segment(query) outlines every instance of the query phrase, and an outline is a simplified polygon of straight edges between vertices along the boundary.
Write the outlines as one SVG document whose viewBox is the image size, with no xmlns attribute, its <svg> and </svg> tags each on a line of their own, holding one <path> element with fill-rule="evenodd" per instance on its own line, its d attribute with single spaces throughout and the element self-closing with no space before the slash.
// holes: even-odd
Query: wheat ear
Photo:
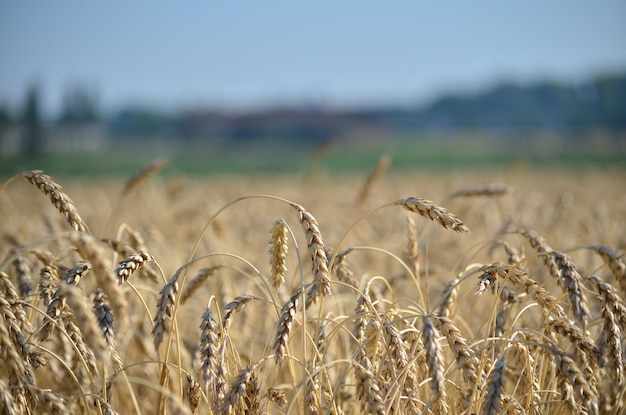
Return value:
<svg viewBox="0 0 626 415">
<path fill-rule="evenodd" d="M 417 213 L 424 217 L 436 222 L 445 228 L 460 233 L 471 233 L 469 228 L 455 215 L 447 211 L 447 209 L 437 205 L 432 201 L 419 197 L 408 197 L 392 202 L 392 205 L 398 205 L 409 211 Z"/>
<path fill-rule="evenodd" d="M 541 389 L 537 375 L 536 364 L 536 359 L 525 344 L 521 342 L 515 342 L 511 344 L 515 352 L 515 363 L 519 372 L 521 403 L 524 408 L 528 408 L 531 415 L 540 415 L 539 405 L 541 398 L 540 389 Z"/>
<path fill-rule="evenodd" d="M 603 366 L 604 362 L 600 351 L 593 341 L 585 332 L 582 328 L 571 323 L 568 320 L 549 318 L 547 323 L 550 329 L 568 339 L 574 347 L 574 355 L 577 356 L 582 365 L 585 372 L 592 373 L 593 371 L 589 365 L 589 361 L 594 361 L 596 365 Z"/>
<path fill-rule="evenodd" d="M 357 197 L 357 204 L 362 205 L 366 200 L 375 185 L 386 172 L 388 170 L 391 160 L 388 155 L 383 155 L 379 160 L 377 164 L 374 168 L 368 175 L 362 187 L 361 188 Z"/>
<path fill-rule="evenodd" d="M 363 413 L 380 415 L 384 415 L 386 412 L 383 398 L 376 378 L 372 372 L 372 365 L 370 359 L 369 360 L 363 352 L 359 362 L 354 362 L 355 372 L 357 379 L 357 392 Z"/>
<path fill-rule="evenodd" d="M 405 406 L 407 411 L 411 413 L 417 412 L 417 406 L 416 404 L 418 392 L 418 387 L 419 381 L 412 367 L 410 358 L 405 347 L 405 343 L 399 329 L 391 322 L 386 322 L 384 325 L 385 340 L 389 351 L 390 359 L 397 374 L 404 374 L 400 379 L 404 379 L 400 385 L 402 388 L 402 395 L 406 400 Z"/>
<path fill-rule="evenodd" d="M 62 191 L 62 187 L 53 180 L 50 176 L 46 175 L 40 170 L 32 170 L 20 174 L 19 177 L 22 177 L 30 183 L 40 189 L 40 191 L 49 197 L 52 203 L 59 212 L 65 218 L 67 222 L 76 232 L 81 233 L 85 232 L 86 228 L 85 224 L 69 196 Z"/>
<path fill-rule="evenodd" d="M 280 317 L 273 348 L 276 362 L 279 363 L 284 359 L 292 325 L 293 323 L 298 305 L 298 299 L 302 293 L 298 290 L 284 305 L 281 310 Z"/>
<path fill-rule="evenodd" d="M 38 286 L 39 297 L 42 301 L 44 306 L 47 308 L 51 300 L 55 290 L 55 284 L 60 278 L 58 274 L 58 269 L 54 266 L 47 265 L 40 270 L 40 278 Z"/>
<path fill-rule="evenodd" d="M 5 383 L 4 379 L 0 379 L 0 408 L 3 408 L 7 415 L 19 415 L 23 413 L 23 411 L 15 400 L 11 392 L 11 388 Z"/>
<path fill-rule="evenodd" d="M 223 265 L 217 265 L 215 266 L 207 267 L 200 269 L 196 275 L 190 280 L 185 284 L 185 289 L 181 295 L 180 302 L 182 304 L 186 303 L 208 278 L 214 275 L 217 270 L 223 268 Z"/>
<path fill-rule="evenodd" d="M 22 298 L 28 297 L 32 294 L 34 290 L 32 286 L 31 280 L 31 276 L 32 272 L 24 257 L 20 255 L 16 257 L 12 264 L 17 274 L 16 279 L 20 296 Z"/>
<path fill-rule="evenodd" d="M 210 302 L 206 308 L 202 316 L 200 344 L 200 354 L 202 365 L 202 373 L 207 393 L 207 395 L 210 390 L 215 399 L 217 399 L 217 394 L 215 388 L 215 380 L 217 379 L 218 367 L 220 364 L 220 357 L 219 353 L 220 345 L 220 331 L 217 323 L 213 318 L 210 308 Z"/>
<path fill-rule="evenodd" d="M 424 339 L 424 346 L 426 354 L 426 360 L 430 377 L 430 385 L 432 392 L 430 402 L 430 406 L 435 414 L 442 414 L 447 413 L 446 396 L 444 372 L 445 372 L 443 352 L 438 340 L 439 334 L 428 316 L 424 314 L 422 332 Z"/>
<path fill-rule="evenodd" d="M 28 333 L 32 333 L 32 328 L 26 312 L 25 311 L 19 296 L 13 284 L 6 272 L 0 271 L 0 289 L 3 293 L 5 298 L 10 305 L 11 310 L 14 314 L 19 324 L 20 329 Z"/>
<path fill-rule="evenodd" d="M 407 244 L 405 250 L 405 257 L 410 269 L 418 280 L 420 276 L 420 264 L 419 247 L 415 222 L 411 216 L 407 216 Z"/>
<path fill-rule="evenodd" d="M 93 297 L 93 306 L 96 316 L 98 324 L 108 348 L 111 359 L 116 371 L 120 371 L 123 366 L 122 360 L 115 348 L 115 334 L 113 325 L 114 320 L 108 298 L 102 289 L 98 288 Z"/>
<path fill-rule="evenodd" d="M 176 303 L 176 296 L 178 295 L 179 287 L 178 279 L 184 267 L 180 267 L 161 290 L 159 294 L 159 298 L 157 304 L 157 312 L 154 318 L 152 333 L 155 349 L 158 350 L 159 346 L 163 340 L 165 334 L 169 333 L 173 313 L 173 309 Z"/>
<path fill-rule="evenodd" d="M 438 316 L 433 319 L 436 322 L 441 333 L 445 336 L 458 364 L 462 368 L 463 377 L 468 386 L 480 385 L 482 382 L 483 373 L 479 371 L 479 360 L 474 350 L 470 347 L 468 342 L 461 332 L 451 319 L 443 316 Z"/>
<path fill-rule="evenodd" d="M 107 347 L 103 338 L 98 322 L 94 313 L 80 289 L 73 285 L 65 283 L 61 283 L 59 287 L 60 295 L 65 297 L 68 305 L 75 315 L 76 321 L 85 340 L 97 358 L 101 361 L 105 360 Z"/>
<path fill-rule="evenodd" d="M 16 328 L 16 321 L 10 310 L 10 306 L 4 298 L 0 297 L 0 348 L 3 352 L 3 358 L 9 369 L 9 373 L 16 377 L 22 382 L 31 385 L 35 384 L 31 365 L 29 363 L 27 357 L 28 347 L 21 333 Z"/>
<path fill-rule="evenodd" d="M 166 159 L 156 159 L 143 169 L 139 171 L 128 180 L 121 192 L 123 196 L 127 195 L 141 183 L 147 179 L 150 176 L 162 169 L 170 162 Z"/>
<path fill-rule="evenodd" d="M 516 266 L 506 265 L 501 262 L 497 262 L 481 267 L 478 271 L 482 273 L 479 278 L 479 287 L 478 292 L 486 292 L 485 286 L 489 287 L 494 284 L 498 278 L 508 278 L 512 283 L 525 291 L 533 297 L 542 308 L 545 314 L 549 316 L 554 312 L 560 319 L 566 319 L 566 314 L 556 298 L 551 295 L 534 280 L 528 277 L 526 271 Z"/>
<path fill-rule="evenodd" d="M 253 297 L 249 295 L 236 296 L 235 299 L 224 306 L 224 315 L 222 319 L 222 326 L 226 331 L 230 325 L 230 319 L 233 314 L 239 311 L 243 310 L 247 303 L 251 301 Z"/>
<path fill-rule="evenodd" d="M 621 298 L 618 294 L 616 289 L 596 276 L 591 276 L 590 280 L 595 284 L 603 303 L 601 314 L 603 319 L 603 331 L 599 343 L 600 350 L 608 352 L 609 358 L 607 362 L 611 373 L 618 383 L 622 383 L 624 378 L 624 368 L 625 362 L 623 346 L 624 344 L 624 334 L 626 331 L 626 306 Z"/>
<path fill-rule="evenodd" d="M 118 284 L 122 284 L 127 281 L 130 276 L 135 272 L 143 267 L 144 263 L 149 262 L 154 262 L 154 258 L 149 254 L 143 251 L 139 251 L 139 252 L 135 254 L 131 254 L 128 258 L 119 262 L 118 267 L 115 271 L 118 280 Z"/>
<path fill-rule="evenodd" d="M 567 293 L 571 304 L 574 317 L 584 331 L 590 315 L 587 307 L 582 285 L 582 278 L 576 267 L 571 260 L 571 258 L 565 254 L 557 251 L 553 251 L 549 253 L 553 258 L 557 268 L 564 289 Z"/>
<path fill-rule="evenodd" d="M 288 402 L 287 397 L 285 392 L 279 389 L 275 388 L 268 388 L 266 396 L 267 396 L 268 401 L 275 403 L 280 409 L 284 410 L 287 408 Z"/>
<path fill-rule="evenodd" d="M 122 321 L 121 317 L 126 316 L 126 312 L 128 305 L 122 289 L 118 285 L 116 276 L 111 262 L 103 248 L 95 238 L 90 235 L 85 234 L 78 236 L 72 236 L 71 241 L 77 249 L 82 258 L 91 263 L 93 269 L 92 271 L 96 279 L 98 285 L 107 295 L 114 309 L 118 316 L 118 321 Z"/>
<path fill-rule="evenodd" d="M 597 393 L 593 390 L 572 358 L 562 351 L 555 347 L 550 347 L 550 351 L 554 357 L 557 369 L 562 395 L 562 399 L 568 406 L 573 413 L 578 413 L 583 412 L 589 414 L 598 414 L 598 398 Z M 574 392 L 578 395 L 578 399 L 574 396 Z"/>
<path fill-rule="evenodd" d="M 606 246 L 600 245 L 595 245 L 591 247 L 603 260 L 609 267 L 615 278 L 619 284 L 623 294 L 626 295 L 626 264 L 623 252 L 618 252 Z"/>
<path fill-rule="evenodd" d="M 201 396 L 200 386 L 196 380 L 189 374 L 187 377 L 187 384 L 185 388 L 185 395 L 190 408 L 193 414 L 196 415 L 198 412 L 198 408 Z"/>
<path fill-rule="evenodd" d="M 459 189 L 450 195 L 449 198 L 462 197 L 491 197 L 500 196 L 512 193 L 512 188 L 508 186 L 497 184 L 491 184 L 489 185 L 480 186 L 472 187 L 468 187 Z"/>
<path fill-rule="evenodd" d="M 314 302 L 320 293 L 323 297 L 331 293 L 331 282 L 329 274 L 327 259 L 325 252 L 325 247 L 317 220 L 307 211 L 301 206 L 294 203 L 289 204 L 297 210 L 300 222 L 306 236 L 307 244 L 312 259 L 314 279 L 314 284 L 307 295 L 307 303 Z"/>
<path fill-rule="evenodd" d="M 496 415 L 501 413 L 501 401 L 505 383 L 505 374 L 506 364 L 505 366 L 506 350 L 503 355 L 496 363 L 489 377 L 488 384 L 487 393 L 484 404 L 484 414 L 489 415 Z"/>
<path fill-rule="evenodd" d="M 242 411 L 252 411 L 249 413 L 256 413 L 252 412 L 255 398 L 258 393 L 258 389 L 256 376 L 254 372 L 255 366 L 252 365 L 239 371 L 238 375 L 230 386 L 230 387 L 224 398 L 219 411 L 222 414 L 245 413 Z"/>
<path fill-rule="evenodd" d="M 286 260 L 288 252 L 288 228 L 286 223 L 283 219 L 279 219 L 274 222 L 270 231 L 271 235 L 269 245 L 269 249 L 271 270 L 272 284 L 273 288 L 278 289 L 285 280 L 285 275 L 287 271 Z"/>
</svg>

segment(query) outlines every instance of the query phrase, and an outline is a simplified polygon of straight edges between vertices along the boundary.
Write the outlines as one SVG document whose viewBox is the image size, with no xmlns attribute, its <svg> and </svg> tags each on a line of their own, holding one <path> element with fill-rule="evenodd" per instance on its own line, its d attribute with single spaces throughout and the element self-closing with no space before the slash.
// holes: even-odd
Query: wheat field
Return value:
<svg viewBox="0 0 626 415">
<path fill-rule="evenodd" d="M 295 176 L 194 178 L 165 176 L 158 171 L 165 163 L 156 162 L 129 180 L 55 178 L 53 172 L 27 171 L 2 181 L 0 192 L 1 243 L 0 414 L 534 414 L 622 414 L 626 410 L 625 349 L 626 311 L 626 175 L 624 171 L 535 171 L 521 165 L 503 171 L 449 172 L 388 171 L 386 158 L 367 175 L 331 177 L 322 173 Z"/>
</svg>

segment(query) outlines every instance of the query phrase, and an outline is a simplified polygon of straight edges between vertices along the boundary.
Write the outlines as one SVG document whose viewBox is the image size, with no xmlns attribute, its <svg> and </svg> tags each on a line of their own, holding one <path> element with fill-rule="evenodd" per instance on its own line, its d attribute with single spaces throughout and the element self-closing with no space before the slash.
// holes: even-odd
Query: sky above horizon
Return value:
<svg viewBox="0 0 626 415">
<path fill-rule="evenodd" d="M 524 83 L 542 79 L 569 81 L 583 80 L 597 74 L 626 70 L 626 1 L 531 1 L 518 2 L 484 1 L 447 4 L 431 2 L 388 3 L 350 0 L 335 2 L 328 0 L 298 4 L 272 0 L 244 4 L 192 1 L 181 3 L 159 1 L 111 2 L 14 2 L 0 0 L 0 103 L 13 108 L 22 104 L 27 87 L 36 83 L 40 88 L 46 112 L 58 112 L 65 90 L 75 84 L 93 89 L 105 111 L 128 103 L 170 108 L 197 104 L 240 109 L 263 106 L 303 104 L 338 107 L 420 103 L 442 92 L 473 91 L 504 79 Z"/>
</svg>

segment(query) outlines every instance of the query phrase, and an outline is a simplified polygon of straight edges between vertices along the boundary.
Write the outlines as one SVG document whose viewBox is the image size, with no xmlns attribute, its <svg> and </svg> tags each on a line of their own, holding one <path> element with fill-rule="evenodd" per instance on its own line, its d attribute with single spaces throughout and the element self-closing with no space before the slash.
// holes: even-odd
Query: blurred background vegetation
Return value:
<svg viewBox="0 0 626 415">
<path fill-rule="evenodd" d="M 272 1 L 244 7 L 196 2 L 183 9 L 163 2 L 150 3 L 153 13 L 147 14 L 144 5 L 86 5 L 80 2 L 32 7 L 0 2 L 0 176 L 10 176 L 26 169 L 44 169 L 53 174 L 126 176 L 159 157 L 170 160 L 165 173 L 189 174 L 359 172 L 370 169 L 384 153 L 390 156 L 392 169 L 504 168 L 522 163 L 533 168 L 622 168 L 626 166 L 626 6 L 619 4 L 590 5 L 586 2 L 503 4 L 489 0 L 451 7 L 411 4 L 388 7 L 357 2 L 292 5 Z"/>
<path fill-rule="evenodd" d="M 170 160 L 168 171 L 187 174 L 250 173 L 298 173 L 321 169 L 332 172 L 357 172 L 370 168 L 382 154 L 389 154 L 396 169 L 503 168 L 520 162 L 539 168 L 622 167 L 626 166 L 626 74 L 601 75 L 586 83 L 570 84 L 550 82 L 527 84 L 501 83 L 472 94 L 447 94 L 420 106 L 373 107 L 350 110 L 333 110 L 311 106 L 279 107 L 253 111 L 220 111 L 201 107 L 167 112 L 146 106 L 127 106 L 106 115 L 100 111 L 97 95 L 87 87 L 75 86 L 67 90 L 59 113 L 50 119 L 44 119 L 39 109 L 42 91 L 35 86 L 26 90 L 22 110 L 12 112 L 7 106 L 0 108 L 0 174 L 6 176 L 34 166 L 61 174 L 84 175 L 127 175 L 156 157 L 167 156 Z"/>
</svg>

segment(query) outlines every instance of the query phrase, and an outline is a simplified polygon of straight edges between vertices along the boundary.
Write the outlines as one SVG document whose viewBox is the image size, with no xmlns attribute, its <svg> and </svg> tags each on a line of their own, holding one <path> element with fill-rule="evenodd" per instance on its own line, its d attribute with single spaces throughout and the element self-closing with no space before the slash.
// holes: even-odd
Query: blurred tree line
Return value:
<svg viewBox="0 0 626 415">
<path fill-rule="evenodd" d="M 58 115 L 44 121 L 41 112 L 41 89 L 34 85 L 27 90 L 21 109 L 12 112 L 7 105 L 0 104 L 0 145 L 6 131 L 19 126 L 21 134 L 21 152 L 34 158 L 44 150 L 46 132 L 51 128 L 61 128 L 63 133 L 88 126 L 99 125 L 109 140 L 159 138 L 171 140 L 203 139 L 228 140 L 236 142 L 267 138 L 295 139 L 321 142 L 357 131 L 373 131 L 384 136 L 409 132 L 455 131 L 522 132 L 552 131 L 564 135 L 602 130 L 619 136 L 626 132 L 626 73 L 598 77 L 582 83 L 543 82 L 527 85 L 508 82 L 499 84 L 473 94 L 449 93 L 421 106 L 333 111 L 318 107 L 272 108 L 244 113 L 225 112 L 213 109 L 195 108 L 191 110 L 167 112 L 147 107 L 125 107 L 107 115 L 101 113 L 95 91 L 81 84 L 66 89 Z"/>
<path fill-rule="evenodd" d="M 179 138 L 215 138 L 245 141 L 258 138 L 277 137 L 311 140 L 321 140 L 357 129 L 375 129 L 383 133 L 474 130 L 492 132 L 525 131 L 551 131 L 564 134 L 594 130 L 603 130 L 613 133 L 626 132 L 626 73 L 596 77 L 588 82 L 572 84 L 553 82 L 544 82 L 528 85 L 502 83 L 475 94 L 446 94 L 425 105 L 406 107 L 335 111 L 312 107 L 290 108 L 274 108 L 241 114 L 199 109 L 177 113 L 165 113 L 145 108 L 128 108 L 121 110 L 108 119 L 109 130 L 114 137 L 147 137 L 157 135 Z"/>
</svg>

